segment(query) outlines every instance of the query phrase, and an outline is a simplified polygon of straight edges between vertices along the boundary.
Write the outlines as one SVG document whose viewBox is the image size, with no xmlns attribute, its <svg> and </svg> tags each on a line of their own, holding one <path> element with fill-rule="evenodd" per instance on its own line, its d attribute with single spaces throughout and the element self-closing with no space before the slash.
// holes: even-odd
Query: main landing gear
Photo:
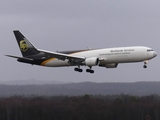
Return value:
<svg viewBox="0 0 160 120">
<path fill-rule="evenodd" d="M 75 68 L 74 70 L 79 72 L 83 72 L 83 70 L 79 68 Z"/>
<path fill-rule="evenodd" d="M 94 70 L 88 69 L 86 69 L 86 72 L 93 73 L 94 73 Z"/>
<path fill-rule="evenodd" d="M 143 68 L 147 68 L 147 65 L 148 61 L 144 61 L 144 65 Z"/>
<path fill-rule="evenodd" d="M 86 69 L 86 72 L 93 73 L 94 73 L 94 70 L 91 69 L 93 67 L 89 67 L 91 68 L 89 69 Z"/>
<path fill-rule="evenodd" d="M 91 66 L 90 69 L 86 69 L 86 72 L 90 73 L 94 73 L 94 70 L 91 69 Z M 81 70 L 80 67 L 73 69 L 78 72 L 83 72 L 82 68 Z"/>
</svg>

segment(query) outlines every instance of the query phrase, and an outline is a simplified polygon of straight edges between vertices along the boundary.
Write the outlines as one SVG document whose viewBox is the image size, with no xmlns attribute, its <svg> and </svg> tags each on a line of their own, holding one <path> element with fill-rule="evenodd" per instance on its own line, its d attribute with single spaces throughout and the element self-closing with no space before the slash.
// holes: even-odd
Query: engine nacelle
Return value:
<svg viewBox="0 0 160 120">
<path fill-rule="evenodd" d="M 117 68 L 118 64 L 116 63 L 112 63 L 110 64 L 105 64 L 105 67 L 108 68 Z"/>
<path fill-rule="evenodd" d="M 99 59 L 97 57 L 93 57 L 91 58 L 87 58 L 85 61 L 85 65 L 90 66 L 97 66 L 99 63 Z"/>
</svg>

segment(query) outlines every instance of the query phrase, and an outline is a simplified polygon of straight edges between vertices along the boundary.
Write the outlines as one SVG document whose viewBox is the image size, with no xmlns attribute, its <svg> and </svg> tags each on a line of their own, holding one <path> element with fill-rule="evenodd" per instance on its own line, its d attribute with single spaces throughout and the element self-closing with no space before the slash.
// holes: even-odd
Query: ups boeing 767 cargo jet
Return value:
<svg viewBox="0 0 160 120">
<path fill-rule="evenodd" d="M 84 71 L 79 67 L 82 66 L 88 66 L 88 69 L 86 69 L 86 72 L 93 73 L 95 72 L 92 69 L 93 66 L 97 66 L 109 68 L 115 68 L 117 67 L 119 63 L 125 63 L 140 62 L 144 62 L 143 68 L 147 68 L 148 59 L 149 60 L 157 56 L 157 53 L 153 50 L 151 48 L 142 46 L 124 47 L 107 48 L 101 49 L 92 49 L 80 50 L 68 51 L 54 52 L 43 50 L 38 49 L 33 46 L 27 39 L 27 38 L 22 35 L 22 33 L 17 30 L 13 32 L 16 38 L 21 52 L 23 56 L 24 57 L 19 57 L 10 55 L 6 55 L 6 56 L 15 58 L 18 60 L 17 61 L 34 65 L 37 65 L 51 67 L 55 67 L 74 66 L 78 66 L 73 70 L 80 72 Z"/>
</svg>

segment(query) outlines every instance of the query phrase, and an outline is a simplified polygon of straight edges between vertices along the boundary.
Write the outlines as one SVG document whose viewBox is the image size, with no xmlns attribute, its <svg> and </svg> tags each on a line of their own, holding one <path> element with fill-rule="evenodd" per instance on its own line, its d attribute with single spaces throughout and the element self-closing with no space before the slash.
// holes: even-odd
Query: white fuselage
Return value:
<svg viewBox="0 0 160 120">
<path fill-rule="evenodd" d="M 120 47 L 114 48 L 98 49 L 86 51 L 79 52 L 71 54 L 72 56 L 76 56 L 88 58 L 96 57 L 100 59 L 100 64 L 103 65 L 115 63 L 121 63 L 138 62 L 142 62 L 146 60 L 149 60 L 153 58 L 157 55 L 155 51 L 148 47 L 139 46 L 135 46 L 133 47 Z M 64 60 L 59 60 L 55 58 L 49 60 L 42 65 L 45 66 L 52 67 L 69 66 L 73 66 L 69 64 L 67 60 L 63 61 Z"/>
</svg>

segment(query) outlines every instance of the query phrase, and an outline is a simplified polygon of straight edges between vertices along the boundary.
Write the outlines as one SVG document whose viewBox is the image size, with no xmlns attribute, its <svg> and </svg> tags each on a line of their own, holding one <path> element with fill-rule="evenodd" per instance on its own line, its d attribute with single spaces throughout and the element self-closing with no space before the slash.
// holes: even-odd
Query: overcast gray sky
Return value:
<svg viewBox="0 0 160 120">
<path fill-rule="evenodd" d="M 159 81 L 160 75 L 159 56 L 149 62 L 147 69 L 143 69 L 143 63 L 123 64 L 119 64 L 118 69 L 109 69 L 98 67 L 93 67 L 96 73 L 91 74 L 84 72 L 82 73 L 74 72 L 74 67 L 54 68 L 50 68 L 30 65 L 17 62 L 16 59 L 9 58 L 4 56 L 6 54 L 21 56 L 18 46 L 12 31 L 15 30 L 20 30 L 37 48 L 51 51 L 64 50 L 86 49 L 87 47 L 96 48 L 103 48 L 125 46 L 133 46 L 138 45 L 147 46 L 153 48 L 156 52 L 160 54 L 160 47 L 159 43 L 160 35 L 160 1 L 156 0 L 40 0 L 2 0 L 0 6 L 0 47 L 1 81 L 28 79 L 45 80 L 50 80 L 64 82 L 70 81 L 75 82 L 89 81 L 94 82 L 125 82 L 148 81 Z M 85 69 L 88 67 L 83 67 L 81 68 Z"/>
</svg>

